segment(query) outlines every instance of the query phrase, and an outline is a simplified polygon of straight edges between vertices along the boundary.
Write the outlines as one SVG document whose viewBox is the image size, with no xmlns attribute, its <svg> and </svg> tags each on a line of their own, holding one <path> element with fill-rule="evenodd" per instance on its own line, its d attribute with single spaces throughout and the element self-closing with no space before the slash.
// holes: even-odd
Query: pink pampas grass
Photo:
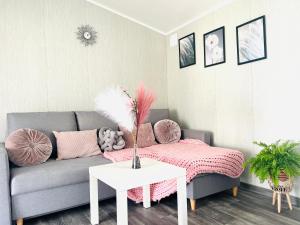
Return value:
<svg viewBox="0 0 300 225">
<path fill-rule="evenodd" d="M 137 128 L 148 118 L 150 111 L 151 106 L 153 103 L 155 99 L 155 96 L 153 92 L 149 90 L 146 90 L 143 84 L 140 84 L 137 90 L 136 95 L 136 105 L 137 103 L 136 110 L 136 124 Z"/>
<path fill-rule="evenodd" d="M 153 91 L 146 90 L 143 84 L 140 84 L 136 92 L 136 99 L 132 98 L 128 92 L 120 87 L 112 88 L 105 91 L 101 94 L 97 96 L 95 100 L 96 106 L 96 110 L 108 118 L 114 121 L 124 128 L 131 132 L 134 142 L 133 153 L 132 168 L 137 169 L 141 168 L 140 160 L 137 154 L 137 140 L 139 128 L 142 123 L 146 120 L 149 115 L 151 106 L 155 99 Z"/>
<path fill-rule="evenodd" d="M 97 111 L 115 122 L 119 125 L 131 132 L 136 128 L 136 132 L 140 125 L 145 122 L 145 121 L 149 115 L 151 106 L 155 99 L 154 93 L 150 90 L 146 90 L 143 84 L 140 84 L 137 89 L 135 98 L 132 98 L 128 92 L 124 89 L 118 86 L 110 88 L 106 90 L 96 97 L 95 101 L 96 105 L 96 111 Z"/>
</svg>

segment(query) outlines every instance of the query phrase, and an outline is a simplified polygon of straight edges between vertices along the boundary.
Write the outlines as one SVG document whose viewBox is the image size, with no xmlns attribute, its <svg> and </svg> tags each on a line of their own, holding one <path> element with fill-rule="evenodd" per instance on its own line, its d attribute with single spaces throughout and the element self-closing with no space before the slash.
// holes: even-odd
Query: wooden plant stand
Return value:
<svg viewBox="0 0 300 225">
<path fill-rule="evenodd" d="M 275 205 L 276 203 L 276 198 L 277 200 L 277 208 L 279 214 L 281 211 L 281 199 L 283 194 L 287 195 L 286 196 L 289 208 L 290 210 L 294 209 L 292 207 L 290 195 L 289 193 L 291 192 L 293 185 L 292 179 L 291 181 L 290 179 L 283 182 L 280 182 L 278 186 L 276 188 L 275 186 L 271 180 L 268 181 L 270 186 L 273 191 L 273 194 L 272 205 Z"/>
<path fill-rule="evenodd" d="M 290 196 L 289 193 L 285 193 L 273 191 L 273 196 L 272 205 L 275 205 L 276 203 L 276 198 L 277 200 L 277 205 L 278 213 L 282 212 L 281 211 L 281 198 L 282 194 L 285 194 L 286 196 L 289 208 L 290 210 L 294 209 L 292 207 Z"/>
</svg>

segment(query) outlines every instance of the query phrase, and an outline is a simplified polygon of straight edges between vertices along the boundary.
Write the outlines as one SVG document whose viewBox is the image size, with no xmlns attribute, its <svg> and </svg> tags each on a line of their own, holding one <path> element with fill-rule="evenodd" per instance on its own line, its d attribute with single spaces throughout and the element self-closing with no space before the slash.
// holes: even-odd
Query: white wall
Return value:
<svg viewBox="0 0 300 225">
<path fill-rule="evenodd" d="M 300 130 L 300 105 L 298 99 L 300 95 L 300 75 L 299 71 L 300 33 L 299 25 L 300 17 L 299 11 L 300 7 L 300 0 L 236 0 L 234 3 L 215 12 L 178 31 L 178 38 L 193 32 L 196 34 L 196 50 L 197 64 L 183 69 L 179 69 L 178 61 L 178 47 L 170 47 L 167 39 L 167 47 L 168 102 L 173 118 L 179 119 L 184 126 L 197 129 L 213 131 L 215 145 L 230 147 L 242 150 L 248 156 L 256 154 L 259 150 L 252 144 L 252 140 L 260 140 L 270 142 L 280 139 L 288 139 L 299 140 Z M 261 15 L 266 15 L 268 59 L 239 66 L 237 65 L 235 27 Z M 204 68 L 203 57 L 203 34 L 221 26 L 225 26 L 226 52 L 227 63 L 207 68 Z M 244 175 L 242 181 L 257 185 L 261 185 L 255 177 Z M 298 179 L 293 194 L 300 197 L 300 180 Z"/>
<path fill-rule="evenodd" d="M 179 38 L 191 32 L 196 32 L 197 64 L 180 70 L 178 64 L 178 47 L 172 48 L 163 36 L 90 4 L 82 0 L 0 0 L 0 141 L 3 141 L 5 132 L 5 118 L 7 112 L 72 110 L 94 110 L 94 96 L 105 87 L 112 84 L 122 84 L 132 91 L 141 80 L 156 92 L 159 97 L 155 104 L 155 108 L 169 107 L 175 119 L 179 119 L 184 126 L 197 129 L 209 130 L 213 132 L 215 145 L 231 147 L 242 150 L 247 156 L 253 155 L 259 151 L 252 143 L 253 139 L 269 142 L 279 139 L 299 139 L 300 129 L 300 105 L 297 98 L 300 94 L 299 84 L 300 80 L 298 65 L 300 48 L 300 29 L 298 29 L 300 0 L 236 0 L 233 4 L 221 9 L 178 31 Z M 266 15 L 267 31 L 268 59 L 254 63 L 238 66 L 236 62 L 235 26 L 261 15 Z M 203 67 L 203 34 L 224 25 L 226 30 L 226 63 L 208 68 Z M 75 37 L 76 27 L 82 24 L 91 24 L 98 32 L 98 43 L 91 47 L 83 47 Z M 244 176 L 242 180 L 256 185 L 260 185 L 257 179 L 252 176 Z M 294 195 L 300 197 L 300 180 L 297 181 Z"/>
<path fill-rule="evenodd" d="M 155 108 L 167 108 L 166 52 L 165 37 L 161 35 L 88 3 L 84 0 L 0 0 L 0 141 L 4 141 L 6 112 L 74 110 L 94 110 L 94 96 L 104 88 L 113 84 L 119 84 L 133 91 L 140 81 L 144 81 L 145 85 L 153 89 L 159 97 L 155 104 Z M 77 27 L 83 24 L 91 24 L 98 33 L 97 44 L 90 47 L 84 47 L 76 38 Z"/>
</svg>

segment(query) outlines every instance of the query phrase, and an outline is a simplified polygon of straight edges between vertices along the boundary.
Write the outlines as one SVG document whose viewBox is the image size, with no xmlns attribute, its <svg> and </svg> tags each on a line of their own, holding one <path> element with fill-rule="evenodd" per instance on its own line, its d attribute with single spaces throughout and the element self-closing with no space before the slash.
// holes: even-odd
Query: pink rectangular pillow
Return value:
<svg viewBox="0 0 300 225">
<path fill-rule="evenodd" d="M 54 135 L 55 135 L 57 144 L 57 148 L 58 160 L 67 159 L 77 158 L 82 157 L 87 157 L 91 156 L 100 155 L 101 151 L 98 145 L 97 140 L 97 131 L 95 128 L 94 130 L 78 131 L 59 132 L 53 131 Z"/>
<path fill-rule="evenodd" d="M 153 130 L 151 123 L 145 123 L 147 124 L 143 124 L 140 126 L 137 140 L 137 144 L 139 148 L 150 147 L 148 146 L 156 145 L 157 143 L 155 140 L 155 138 Z M 131 133 L 123 128 L 120 128 L 120 130 L 124 132 L 123 139 L 124 137 L 125 143 L 126 143 L 125 148 L 132 148 L 133 146 L 133 138 Z"/>
</svg>

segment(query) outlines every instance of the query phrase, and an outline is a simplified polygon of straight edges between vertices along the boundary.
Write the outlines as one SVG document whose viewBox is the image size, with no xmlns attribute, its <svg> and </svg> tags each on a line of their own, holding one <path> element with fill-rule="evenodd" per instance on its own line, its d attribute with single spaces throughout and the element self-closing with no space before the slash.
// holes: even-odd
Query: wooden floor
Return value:
<svg viewBox="0 0 300 225">
<path fill-rule="evenodd" d="M 197 210 L 193 213 L 189 207 L 188 211 L 189 225 L 207 224 L 246 225 L 256 224 L 263 225 L 279 225 L 288 224 L 293 225 L 300 224 L 300 209 L 294 201 L 294 210 L 290 211 L 284 198 L 283 201 L 281 214 L 277 214 L 275 206 L 272 206 L 271 192 L 264 191 L 259 190 L 259 194 L 256 189 L 251 189 L 247 186 L 242 186 L 240 190 L 237 198 L 233 198 L 230 192 L 225 192 L 204 198 L 197 201 Z M 129 201 L 129 224 L 134 225 L 172 225 L 177 224 L 176 194 L 163 200 L 159 203 L 152 203 L 152 207 L 148 209 L 144 209 L 141 204 L 135 204 Z M 24 225 L 89 225 L 89 205 L 77 208 L 68 210 L 34 219 L 24 221 Z M 115 198 L 100 202 L 100 225 L 112 225 L 116 224 L 116 217 Z"/>
</svg>

